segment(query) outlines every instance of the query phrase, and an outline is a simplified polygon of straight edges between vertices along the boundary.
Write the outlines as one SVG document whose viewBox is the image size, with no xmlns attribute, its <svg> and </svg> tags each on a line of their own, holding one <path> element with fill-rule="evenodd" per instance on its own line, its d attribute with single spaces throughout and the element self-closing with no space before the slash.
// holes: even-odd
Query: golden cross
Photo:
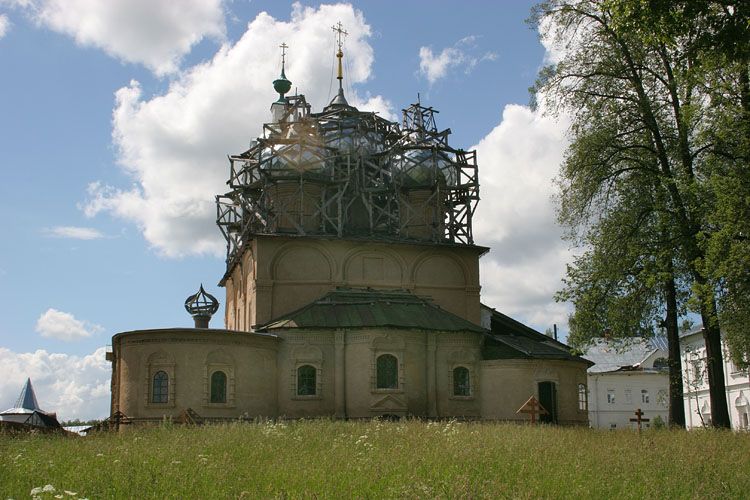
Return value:
<svg viewBox="0 0 750 500">
<path fill-rule="evenodd" d="M 339 21 L 336 25 L 332 26 L 332 30 L 337 33 L 337 42 L 339 50 L 340 52 L 342 45 L 342 35 L 344 36 L 348 35 L 348 32 L 343 29 L 343 24 Z"/>
</svg>

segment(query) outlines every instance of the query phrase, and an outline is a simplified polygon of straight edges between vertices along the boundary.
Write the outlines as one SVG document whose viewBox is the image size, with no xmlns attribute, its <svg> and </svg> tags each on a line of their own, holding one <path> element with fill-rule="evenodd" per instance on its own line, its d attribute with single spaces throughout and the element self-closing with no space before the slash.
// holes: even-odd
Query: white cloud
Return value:
<svg viewBox="0 0 750 500">
<path fill-rule="evenodd" d="M 59 420 L 102 418 L 109 416 L 111 365 L 105 360 L 105 347 L 98 349 L 90 355 L 76 356 L 39 350 L 31 353 L 16 353 L 6 348 L 0 347 L 0 412 L 13 406 L 27 378 L 31 378 L 41 410 L 56 412 Z"/>
<path fill-rule="evenodd" d="M 358 110 L 376 112 L 380 116 L 391 121 L 397 121 L 398 117 L 395 112 L 392 102 L 380 95 L 372 96 L 368 93 L 365 97 L 361 97 L 355 93 L 352 99 L 349 99 L 350 104 L 360 109 Z"/>
<path fill-rule="evenodd" d="M 8 30 L 10 26 L 10 21 L 7 15 L 1 14 L 0 15 L 0 39 L 4 37 L 7 33 Z"/>
<path fill-rule="evenodd" d="M 86 227 L 66 226 L 55 226 L 57 227 L 43 229 L 44 234 L 51 237 L 66 238 L 85 240 L 90 240 L 103 238 L 104 236 L 101 232 L 95 229 Z"/>
<path fill-rule="evenodd" d="M 507 105 L 504 110 L 501 123 L 476 145 L 479 165 L 482 197 L 474 222 L 475 240 L 478 244 L 491 247 L 491 251 L 480 260 L 483 302 L 503 312 L 528 322 L 543 330 L 555 323 L 562 325 L 567 323 L 569 305 L 553 303 L 552 296 L 560 287 L 566 264 L 572 258 L 567 245 L 561 238 L 562 230 L 556 223 L 553 180 L 563 159 L 568 142 L 565 136 L 569 123 L 565 117 L 551 118 L 522 105 Z"/>
<path fill-rule="evenodd" d="M 44 337 L 65 341 L 74 341 L 89 337 L 96 333 L 103 331 L 101 326 L 77 319 L 71 314 L 51 308 L 39 316 L 36 325 L 35 330 Z"/>
<path fill-rule="evenodd" d="M 438 80 L 445 77 L 452 68 L 458 68 L 463 67 L 465 73 L 469 73 L 481 62 L 489 60 L 494 60 L 498 57 L 495 53 L 487 52 L 481 55 L 475 54 L 477 47 L 476 42 L 477 36 L 470 35 L 458 41 L 454 46 L 445 48 L 437 55 L 434 54 L 431 47 L 421 47 L 419 51 L 420 63 L 420 73 L 427 78 L 430 85 L 434 84 Z"/>
<path fill-rule="evenodd" d="M 428 47 L 421 47 L 419 52 L 420 60 L 420 71 L 428 80 L 431 85 L 439 79 L 444 77 L 451 66 L 457 66 L 461 64 L 462 54 L 459 50 L 451 47 L 445 49 L 437 56 L 434 55 L 432 49 Z"/>
<path fill-rule="evenodd" d="M 96 47 L 123 61 L 143 64 L 160 76 L 178 70 L 181 58 L 190 51 L 193 46 L 205 38 L 223 39 L 225 33 L 224 14 L 221 0 L 191 0 L 169 1 L 135 0 L 11 0 L 10 4 L 23 8 L 36 22 L 53 30 L 71 36 L 79 45 Z"/>
<path fill-rule="evenodd" d="M 349 32 L 345 47 L 348 71 L 345 76 L 347 84 L 362 82 L 370 77 L 374 53 L 367 41 L 371 33 L 361 13 L 348 5 L 328 5 L 312 8 L 294 4 L 290 21 L 277 20 L 263 12 L 249 24 L 245 33 L 235 44 L 223 46 L 210 61 L 184 71 L 165 94 L 147 98 L 136 80 L 117 91 L 113 120 L 113 139 L 117 147 L 119 162 L 133 177 L 134 185 L 127 189 L 91 183 L 85 213 L 91 217 L 103 211 L 136 223 L 151 246 L 162 254 L 175 257 L 190 254 L 224 254 L 224 243 L 215 225 L 214 195 L 227 191 L 228 165 L 226 154 L 242 152 L 261 131 L 262 123 L 270 120 L 270 104 L 277 98 L 271 83 L 280 72 L 279 43 L 286 42 L 289 46 L 286 75 L 313 106 L 313 111 L 320 111 L 335 94 L 335 86 L 330 90 L 333 44 L 331 26 L 340 20 Z M 352 104 L 392 117 L 391 104 L 380 96 L 360 96 L 350 93 L 346 96 Z"/>
</svg>

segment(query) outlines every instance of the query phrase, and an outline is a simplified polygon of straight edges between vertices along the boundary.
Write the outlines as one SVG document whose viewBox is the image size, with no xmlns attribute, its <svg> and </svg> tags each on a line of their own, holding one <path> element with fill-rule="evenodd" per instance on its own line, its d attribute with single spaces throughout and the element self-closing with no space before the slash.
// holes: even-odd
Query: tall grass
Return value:
<svg viewBox="0 0 750 500">
<path fill-rule="evenodd" d="M 56 492 L 37 493 L 42 499 L 62 495 L 67 498 L 331 498 L 475 497 L 492 498 L 689 498 L 702 497 L 743 498 L 750 492 L 750 435 L 713 431 L 676 431 L 614 432 L 552 427 L 533 427 L 501 424 L 441 422 L 350 422 L 317 420 L 273 423 L 220 425 L 192 428 L 166 426 L 79 438 L 48 436 L 0 437 L 0 490 L 3 498 L 28 498 L 32 489 L 52 485 Z"/>
</svg>

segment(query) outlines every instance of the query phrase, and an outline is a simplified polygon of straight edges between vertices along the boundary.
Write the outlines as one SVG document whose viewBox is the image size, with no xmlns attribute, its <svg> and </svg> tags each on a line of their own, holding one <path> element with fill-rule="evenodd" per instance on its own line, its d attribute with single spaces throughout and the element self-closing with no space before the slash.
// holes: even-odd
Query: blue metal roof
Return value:
<svg viewBox="0 0 750 500">
<path fill-rule="evenodd" d="M 31 410 L 40 410 L 38 402 L 29 377 L 27 380 L 19 396 L 15 405 L 15 408 L 21 408 Z"/>
</svg>

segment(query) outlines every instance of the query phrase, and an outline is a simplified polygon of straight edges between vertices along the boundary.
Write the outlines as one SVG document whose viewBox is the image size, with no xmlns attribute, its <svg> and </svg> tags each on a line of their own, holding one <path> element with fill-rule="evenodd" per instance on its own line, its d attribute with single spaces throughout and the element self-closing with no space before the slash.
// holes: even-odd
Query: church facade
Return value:
<svg viewBox="0 0 750 500">
<path fill-rule="evenodd" d="M 404 110 L 401 125 L 349 105 L 343 91 L 339 45 L 339 92 L 322 112 L 313 114 L 303 95 L 286 96 L 292 85 L 283 73 L 273 84 L 280 97 L 271 106 L 272 120 L 246 152 L 230 157 L 229 193 L 217 196 L 217 223 L 227 242 L 227 269 L 219 284 L 226 289 L 224 329 L 209 329 L 207 318 L 217 307 L 202 289 L 185 304 L 196 319 L 196 327 L 124 332 L 113 336 L 112 415 L 126 416 L 129 422 L 153 422 L 188 414 L 204 420 L 329 417 L 342 418 L 403 417 L 525 420 L 529 417 L 515 412 L 533 395 L 548 412 L 541 420 L 581 426 L 588 422 L 585 393 L 587 361 L 570 353 L 566 346 L 480 303 L 479 258 L 489 249 L 473 244 L 471 220 L 479 199 L 479 180 L 475 154 L 448 145 L 449 130 L 437 130 L 434 110 L 417 103 Z"/>
</svg>

